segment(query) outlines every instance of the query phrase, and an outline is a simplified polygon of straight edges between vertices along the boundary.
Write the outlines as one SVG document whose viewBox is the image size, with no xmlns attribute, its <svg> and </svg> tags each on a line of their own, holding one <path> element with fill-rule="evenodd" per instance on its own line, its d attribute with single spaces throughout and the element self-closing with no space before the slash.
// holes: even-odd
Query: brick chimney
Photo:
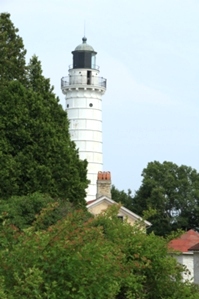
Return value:
<svg viewBox="0 0 199 299">
<path fill-rule="evenodd" d="M 106 196 L 110 198 L 111 198 L 111 173 L 109 172 L 104 172 L 100 171 L 98 172 L 97 183 L 97 192 L 96 199 L 97 199 L 102 196 Z"/>
</svg>

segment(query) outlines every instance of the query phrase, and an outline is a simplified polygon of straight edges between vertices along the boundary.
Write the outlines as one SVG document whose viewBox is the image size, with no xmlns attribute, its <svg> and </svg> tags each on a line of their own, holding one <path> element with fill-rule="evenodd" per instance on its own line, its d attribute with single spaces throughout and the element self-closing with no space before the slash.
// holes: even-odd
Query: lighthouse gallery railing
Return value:
<svg viewBox="0 0 199 299">
<path fill-rule="evenodd" d="M 107 82 L 107 80 L 106 79 L 102 77 L 94 76 L 89 77 L 85 76 L 78 75 L 76 76 L 70 76 L 62 77 L 61 82 L 61 88 L 68 87 L 74 85 L 88 85 L 100 87 L 106 88 Z"/>
</svg>

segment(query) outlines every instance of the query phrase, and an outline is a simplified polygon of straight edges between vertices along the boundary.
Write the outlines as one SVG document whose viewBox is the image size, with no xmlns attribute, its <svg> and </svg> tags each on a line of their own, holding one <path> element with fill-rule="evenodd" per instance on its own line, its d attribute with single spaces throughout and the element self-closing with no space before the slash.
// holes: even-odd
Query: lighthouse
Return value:
<svg viewBox="0 0 199 299">
<path fill-rule="evenodd" d="M 96 56 L 97 52 L 87 42 L 86 37 L 83 37 L 81 44 L 76 47 L 74 51 L 72 51 L 73 59 L 73 64 L 69 67 L 68 76 L 61 79 L 61 85 L 62 91 L 65 96 L 67 114 L 70 123 L 69 130 L 71 138 L 75 143 L 79 151 L 79 155 L 82 160 L 86 159 L 88 161 L 87 178 L 90 182 L 87 191 L 86 201 L 94 200 L 96 197 L 96 184 L 98 172 L 103 170 L 103 160 L 102 137 L 102 96 L 105 92 L 107 83 L 105 79 L 99 76 L 99 66 L 96 65 Z"/>
</svg>

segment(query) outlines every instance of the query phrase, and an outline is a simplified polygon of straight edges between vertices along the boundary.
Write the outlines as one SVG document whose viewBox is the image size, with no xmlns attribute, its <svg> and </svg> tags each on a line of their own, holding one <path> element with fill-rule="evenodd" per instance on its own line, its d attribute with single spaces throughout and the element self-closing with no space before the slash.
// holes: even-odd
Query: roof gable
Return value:
<svg viewBox="0 0 199 299">
<path fill-rule="evenodd" d="M 87 204 L 87 209 L 90 209 L 101 204 L 102 202 L 106 203 L 107 206 L 115 204 L 119 204 L 118 203 L 111 199 L 106 196 L 101 196 L 101 197 L 95 200 L 89 201 Z M 122 206 L 121 206 L 119 211 L 125 216 L 134 219 L 134 221 L 142 220 L 142 218 L 128 209 Z M 151 223 L 145 220 L 144 222 L 146 226 L 151 226 Z"/>
<path fill-rule="evenodd" d="M 196 244 L 188 249 L 190 251 L 199 251 L 199 243 Z"/>
</svg>

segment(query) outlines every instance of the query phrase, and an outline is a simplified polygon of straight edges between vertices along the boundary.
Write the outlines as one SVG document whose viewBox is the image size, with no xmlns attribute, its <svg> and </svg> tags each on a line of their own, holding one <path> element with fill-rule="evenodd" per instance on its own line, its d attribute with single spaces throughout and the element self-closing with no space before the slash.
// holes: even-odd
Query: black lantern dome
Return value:
<svg viewBox="0 0 199 299">
<path fill-rule="evenodd" d="M 78 45 L 72 53 L 73 55 L 73 68 L 78 68 L 95 69 L 96 67 L 95 63 L 96 61 L 96 56 L 97 52 L 94 51 L 93 47 L 87 44 L 87 39 L 88 38 L 84 37 L 82 39 L 82 44 Z"/>
</svg>

